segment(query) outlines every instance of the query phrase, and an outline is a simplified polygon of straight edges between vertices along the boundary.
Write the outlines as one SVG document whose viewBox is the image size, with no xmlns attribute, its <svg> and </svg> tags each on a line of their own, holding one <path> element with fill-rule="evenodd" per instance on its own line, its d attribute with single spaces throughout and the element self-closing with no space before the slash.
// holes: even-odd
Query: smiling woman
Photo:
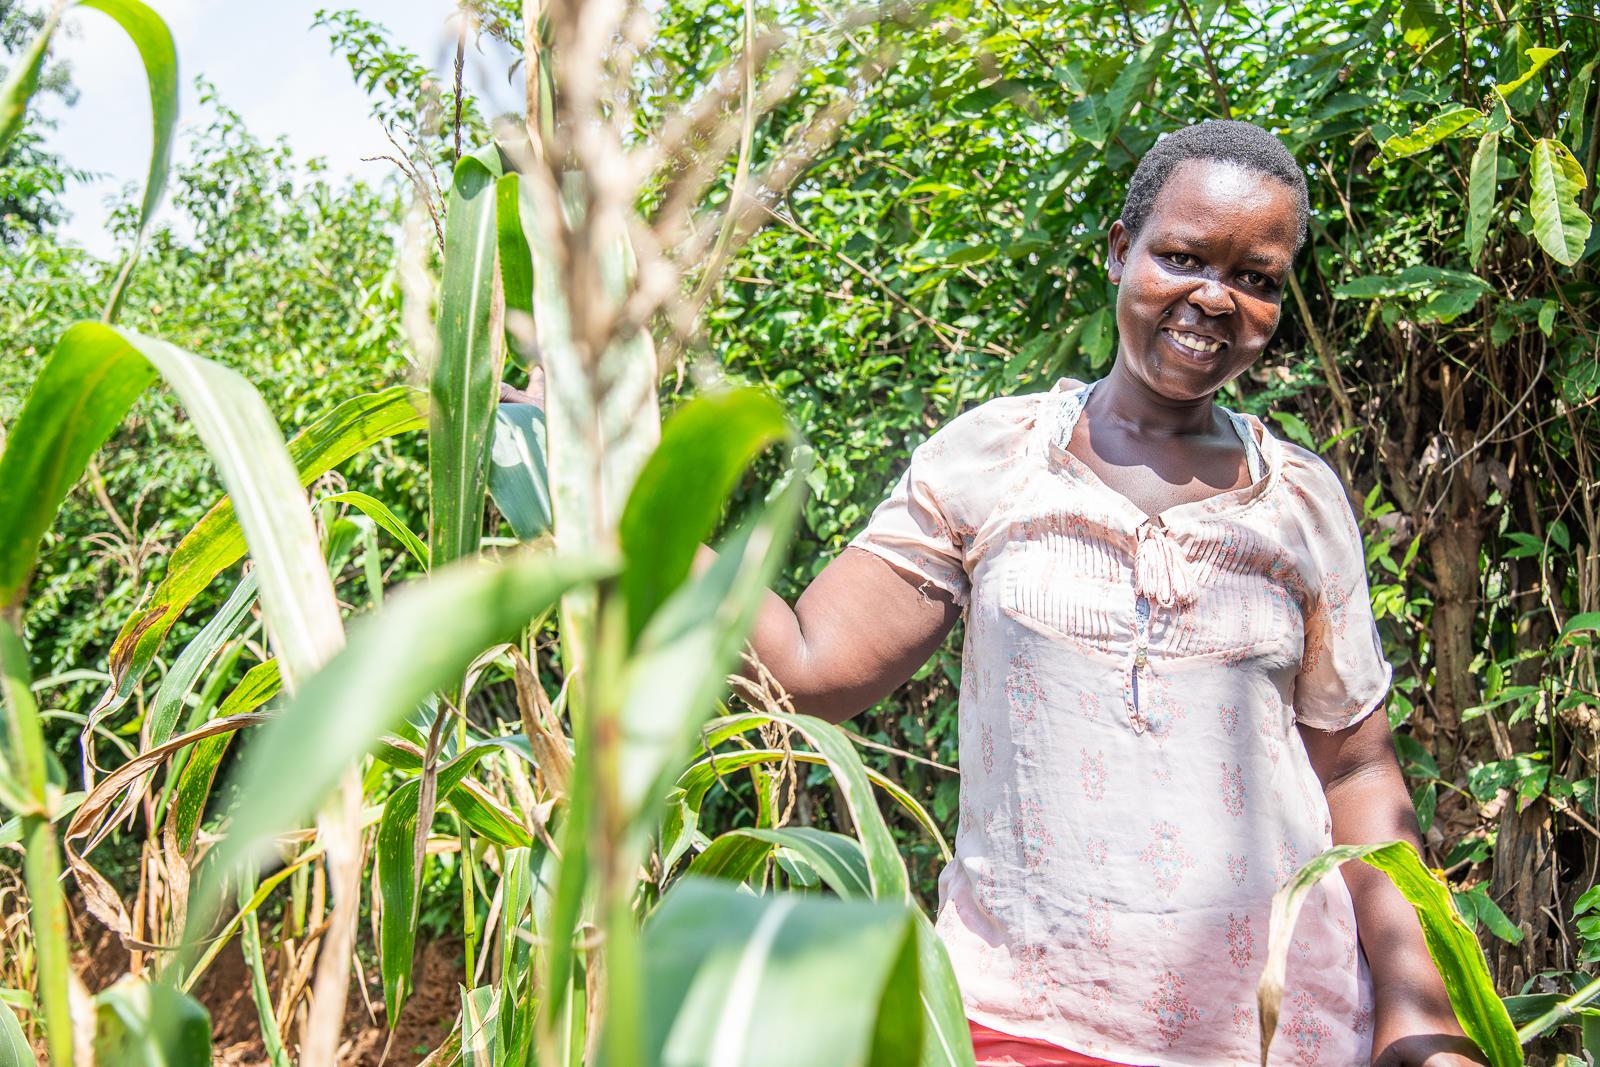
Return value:
<svg viewBox="0 0 1600 1067">
<path fill-rule="evenodd" d="M 1420 839 L 1381 708 L 1391 680 L 1370 608 L 1360 533 L 1337 476 L 1317 455 L 1216 404 L 1217 392 L 1259 359 L 1279 323 L 1282 288 L 1306 233 L 1307 195 L 1302 172 L 1275 137 L 1246 122 L 1207 122 L 1159 141 L 1139 165 L 1123 214 L 1109 232 L 1108 278 L 1117 286 L 1118 353 L 1108 376 L 1094 383 L 1063 380 L 1047 393 L 995 399 L 955 419 L 914 451 L 908 469 L 862 531 L 791 607 L 770 595 L 751 641 L 761 659 L 803 709 L 837 721 L 854 715 L 906 680 L 966 612 L 960 717 L 961 803 L 955 855 L 941 876 L 938 928 L 957 970 L 981 1065 L 1246 1063 L 1258 1059 L 1256 1000 L 1274 892 L 1307 860 L 1336 843 Z M 1366 868 L 1317 885 L 1297 926 L 1278 1053 L 1299 1063 L 1459 1065 L 1477 1061 L 1457 1024 L 1411 908 L 1382 876 Z"/>
</svg>

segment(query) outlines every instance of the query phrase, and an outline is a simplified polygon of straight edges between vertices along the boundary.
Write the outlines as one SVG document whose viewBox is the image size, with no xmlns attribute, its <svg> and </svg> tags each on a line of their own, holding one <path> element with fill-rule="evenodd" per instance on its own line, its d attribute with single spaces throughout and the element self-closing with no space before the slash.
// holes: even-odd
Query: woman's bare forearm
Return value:
<svg viewBox="0 0 1600 1067">
<path fill-rule="evenodd" d="M 920 592 L 918 584 L 877 557 L 860 549 L 847 549 L 816 577 L 793 606 L 769 590 L 764 595 L 749 641 L 757 657 L 790 697 L 797 710 L 839 723 L 872 706 L 909 678 L 939 646 L 961 612 L 944 592 Z M 702 545 L 696 561 L 697 572 L 710 565 L 716 554 Z"/>
</svg>

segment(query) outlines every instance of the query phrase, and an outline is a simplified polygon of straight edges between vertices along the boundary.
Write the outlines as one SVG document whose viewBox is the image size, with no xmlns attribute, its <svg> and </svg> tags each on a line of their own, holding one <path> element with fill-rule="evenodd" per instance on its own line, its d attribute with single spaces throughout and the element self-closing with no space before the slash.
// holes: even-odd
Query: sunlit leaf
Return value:
<svg viewBox="0 0 1600 1067">
<path fill-rule="evenodd" d="M 1587 186 L 1587 179 L 1581 166 L 1564 144 L 1549 138 L 1540 138 L 1533 144 L 1530 173 L 1530 206 L 1534 221 L 1534 235 L 1552 259 L 1569 266 L 1577 262 L 1589 237 L 1591 221 L 1578 204 L 1579 195 Z"/>
<path fill-rule="evenodd" d="M 1499 134 L 1490 133 L 1483 136 L 1472 158 L 1468 186 L 1468 207 L 1467 240 L 1470 261 L 1476 267 L 1481 255 L 1494 205 L 1497 181 Z"/>
<path fill-rule="evenodd" d="M 1483 113 L 1477 109 L 1456 107 L 1437 115 L 1408 133 L 1391 137 L 1383 142 L 1382 151 L 1388 159 L 1399 159 L 1422 152 L 1451 137 L 1465 135 L 1474 131 L 1475 126 L 1483 120 Z"/>
</svg>

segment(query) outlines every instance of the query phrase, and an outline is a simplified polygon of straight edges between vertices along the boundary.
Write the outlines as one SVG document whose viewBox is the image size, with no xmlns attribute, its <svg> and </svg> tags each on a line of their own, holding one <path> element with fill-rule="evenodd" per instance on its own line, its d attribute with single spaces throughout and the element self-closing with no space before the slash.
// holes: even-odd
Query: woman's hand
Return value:
<svg viewBox="0 0 1600 1067">
<path fill-rule="evenodd" d="M 536 366 L 531 372 L 527 390 L 518 390 L 503 380 L 501 381 L 499 403 L 514 403 L 531 404 L 543 410 L 545 398 L 545 379 L 542 367 Z"/>
</svg>

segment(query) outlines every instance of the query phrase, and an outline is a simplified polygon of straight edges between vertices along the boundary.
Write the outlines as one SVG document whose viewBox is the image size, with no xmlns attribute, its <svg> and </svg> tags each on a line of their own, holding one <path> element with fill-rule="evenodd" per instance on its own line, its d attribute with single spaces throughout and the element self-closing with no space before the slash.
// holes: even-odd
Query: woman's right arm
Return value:
<svg viewBox="0 0 1600 1067">
<path fill-rule="evenodd" d="M 911 677 L 942 643 L 962 611 L 948 592 L 898 570 L 870 552 L 846 547 L 808 586 L 793 607 L 775 593 L 766 590 L 749 641 L 759 659 L 792 699 L 796 710 L 837 723 L 850 718 L 878 702 Z M 526 392 L 502 383 L 501 402 L 544 404 L 543 372 L 536 368 Z M 694 565 L 697 572 L 707 567 L 716 554 L 702 545 Z"/>
<path fill-rule="evenodd" d="M 837 557 L 809 584 L 793 607 L 774 592 L 766 591 L 749 641 L 759 659 L 792 699 L 797 711 L 840 723 L 878 702 L 911 677 L 940 646 L 962 611 L 948 593 L 904 574 L 867 550 L 849 547 Z M 705 567 L 715 554 L 702 545 L 696 569 Z"/>
</svg>

